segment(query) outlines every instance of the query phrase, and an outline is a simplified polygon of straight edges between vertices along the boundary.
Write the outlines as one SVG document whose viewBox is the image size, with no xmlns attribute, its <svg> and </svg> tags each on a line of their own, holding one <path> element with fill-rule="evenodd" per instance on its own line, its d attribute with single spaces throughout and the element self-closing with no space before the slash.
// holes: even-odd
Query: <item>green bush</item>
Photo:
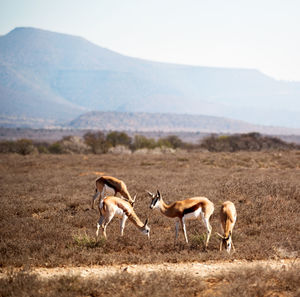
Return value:
<svg viewBox="0 0 300 297">
<path fill-rule="evenodd" d="M 273 150 L 299 149 L 298 145 L 287 143 L 276 137 L 264 136 L 255 132 L 251 133 L 230 135 L 224 135 L 220 136 L 212 135 L 203 139 L 201 143 L 201 147 L 214 152 L 219 152 L 223 151 L 228 152 L 243 151 L 241 150 L 250 151 Z"/>
<path fill-rule="evenodd" d="M 109 146 L 113 146 L 114 147 L 118 145 L 121 145 L 129 147 L 132 141 L 131 137 L 129 136 L 124 132 L 113 131 L 113 132 L 108 133 L 106 137 L 106 140 Z"/>
<path fill-rule="evenodd" d="M 37 145 L 37 148 L 38 152 L 44 154 L 42 153 L 46 154 L 49 153 L 48 147 L 45 145 Z"/>
<path fill-rule="evenodd" d="M 58 142 L 56 142 L 52 144 L 49 147 L 49 152 L 55 154 L 61 154 L 63 153 L 63 149 L 62 145 Z"/>
<path fill-rule="evenodd" d="M 1 141 L 0 144 L 0 152 L 3 153 L 16 153 L 16 146 L 14 141 Z"/>
<path fill-rule="evenodd" d="M 107 152 L 109 147 L 106 140 L 104 133 L 100 131 L 94 133 L 90 132 L 87 133 L 83 136 L 85 144 L 89 146 L 94 154 L 105 153 Z"/>
<path fill-rule="evenodd" d="M 143 148 L 152 149 L 156 147 L 156 141 L 152 138 L 148 138 L 142 135 L 135 135 L 134 140 L 131 147 L 134 150 L 142 149 Z"/>
<path fill-rule="evenodd" d="M 184 146 L 184 142 L 177 136 L 175 135 L 171 135 L 164 138 L 160 138 L 157 142 L 157 146 L 164 146 L 176 149 L 177 148 L 182 148 Z"/>
<path fill-rule="evenodd" d="M 37 148 L 33 142 L 32 140 L 26 139 L 20 139 L 16 141 L 4 141 L 0 142 L 0 153 L 16 153 L 24 155 L 27 155 L 33 153 L 38 152 Z"/>
<path fill-rule="evenodd" d="M 16 146 L 16 152 L 23 155 L 27 155 L 32 153 L 36 151 L 36 149 L 34 145 L 33 144 L 32 140 L 26 139 L 19 139 L 21 140 L 17 140 L 15 144 Z"/>
</svg>

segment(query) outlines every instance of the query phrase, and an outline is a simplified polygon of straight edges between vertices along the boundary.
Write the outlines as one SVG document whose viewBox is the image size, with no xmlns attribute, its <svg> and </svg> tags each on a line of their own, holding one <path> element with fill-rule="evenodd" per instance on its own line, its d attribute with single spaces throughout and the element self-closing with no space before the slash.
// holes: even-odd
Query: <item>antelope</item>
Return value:
<svg viewBox="0 0 300 297">
<path fill-rule="evenodd" d="M 102 228 L 104 237 L 107 238 L 106 229 L 108 225 L 115 216 L 122 218 L 121 222 L 120 229 L 121 236 L 123 236 L 124 229 L 126 221 L 128 218 L 142 233 L 146 235 L 150 238 L 150 228 L 148 225 L 148 220 L 147 218 L 144 224 L 138 217 L 133 209 L 132 205 L 127 201 L 118 197 L 112 196 L 108 196 L 104 198 L 99 220 L 97 226 L 96 237 L 98 237 L 100 227 Z"/>
<path fill-rule="evenodd" d="M 225 201 L 222 205 L 220 211 L 220 215 L 221 225 L 223 229 L 224 235 L 217 233 L 221 238 L 220 249 L 221 252 L 224 244 L 224 246 L 228 253 L 230 253 L 231 247 L 232 246 L 234 251 L 235 249 L 232 240 L 232 232 L 236 221 L 237 215 L 236 209 L 234 204 L 233 203 L 229 201 Z"/>
<path fill-rule="evenodd" d="M 100 199 L 98 207 L 99 207 L 99 212 L 102 207 L 102 203 L 104 196 L 106 192 L 106 188 L 110 188 L 110 189 L 114 190 L 114 196 L 118 193 L 120 193 L 123 198 L 127 200 L 133 205 L 135 201 L 135 197 L 133 200 L 131 197 L 127 189 L 126 185 L 123 181 L 111 176 L 102 176 L 96 180 L 96 186 L 95 193 L 92 198 L 91 208 L 93 209 L 94 207 L 94 203 L 95 201 L 98 197 L 100 194 Z"/>
<path fill-rule="evenodd" d="M 202 219 L 207 230 L 207 235 L 206 239 L 205 248 L 207 248 L 210 237 L 211 236 L 212 228 L 209 222 L 209 220 L 214 211 L 214 204 L 208 199 L 204 197 L 194 197 L 179 201 L 176 201 L 168 205 L 163 200 L 158 189 L 156 194 L 152 194 L 151 192 L 147 191 L 152 198 L 150 206 L 150 210 L 151 209 L 159 208 L 162 214 L 168 217 L 173 218 L 179 218 L 176 222 L 175 229 L 175 243 L 177 240 L 178 234 L 179 222 L 180 222 L 185 239 L 186 243 L 188 243 L 188 240 L 186 230 L 185 220 L 198 219 L 201 213 Z"/>
</svg>

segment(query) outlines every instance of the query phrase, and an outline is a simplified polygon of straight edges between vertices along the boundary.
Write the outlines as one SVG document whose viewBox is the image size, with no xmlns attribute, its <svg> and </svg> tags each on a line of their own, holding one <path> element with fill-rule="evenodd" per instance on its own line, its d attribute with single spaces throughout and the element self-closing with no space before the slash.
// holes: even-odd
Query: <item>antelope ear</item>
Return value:
<svg viewBox="0 0 300 297">
<path fill-rule="evenodd" d="M 147 218 L 144 224 L 145 227 L 148 223 L 148 218 Z"/>
<path fill-rule="evenodd" d="M 151 195 L 151 198 L 155 195 L 150 192 L 151 191 L 146 190 L 146 192 L 147 192 L 150 197 Z"/>
<path fill-rule="evenodd" d="M 160 190 L 157 190 L 157 194 L 160 198 L 161 196 L 161 195 L 159 191 Z"/>
</svg>

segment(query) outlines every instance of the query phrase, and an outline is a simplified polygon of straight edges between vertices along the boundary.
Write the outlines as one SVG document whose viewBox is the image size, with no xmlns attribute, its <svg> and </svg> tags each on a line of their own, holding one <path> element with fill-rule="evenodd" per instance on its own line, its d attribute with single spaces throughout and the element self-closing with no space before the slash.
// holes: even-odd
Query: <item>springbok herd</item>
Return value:
<svg viewBox="0 0 300 297">
<path fill-rule="evenodd" d="M 96 186 L 95 193 L 92 199 L 91 207 L 94 208 L 95 200 L 100 196 L 98 207 L 100 217 L 97 224 L 96 235 L 98 238 L 100 226 L 106 239 L 106 229 L 108 225 L 115 216 L 121 218 L 121 223 L 120 228 L 121 236 L 123 236 L 124 229 L 127 218 L 144 234 L 150 238 L 150 229 L 147 218 L 144 224 L 136 214 L 133 207 L 136 197 L 131 197 L 124 182 L 112 176 L 102 176 L 96 180 Z M 188 243 L 185 221 L 188 220 L 197 219 L 201 216 L 207 231 L 205 246 L 207 248 L 212 231 L 209 220 L 214 211 L 214 205 L 210 200 L 205 197 L 194 197 L 174 202 L 170 204 L 165 203 L 158 189 L 156 194 L 146 191 L 151 198 L 150 209 L 159 209 L 161 213 L 170 218 L 177 218 L 175 228 L 175 243 L 178 237 L 179 222 L 184 235 L 186 243 Z M 224 246 L 229 254 L 232 246 L 234 250 L 232 239 L 232 233 L 237 217 L 236 209 L 233 203 L 229 201 L 225 201 L 222 205 L 220 211 L 220 220 L 223 231 L 223 235 L 216 233 L 221 237 L 220 252 Z M 105 196 L 107 188 L 114 191 L 114 196 Z M 122 198 L 116 197 L 118 192 Z"/>
</svg>

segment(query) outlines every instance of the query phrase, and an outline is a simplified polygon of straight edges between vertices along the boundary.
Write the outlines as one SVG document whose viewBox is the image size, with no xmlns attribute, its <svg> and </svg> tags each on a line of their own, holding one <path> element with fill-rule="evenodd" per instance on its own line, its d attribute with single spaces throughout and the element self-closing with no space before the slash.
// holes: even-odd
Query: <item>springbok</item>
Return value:
<svg viewBox="0 0 300 297">
<path fill-rule="evenodd" d="M 128 200 L 133 206 L 135 199 L 136 198 L 132 199 L 131 196 L 128 191 L 126 185 L 123 181 L 111 176 L 102 176 L 96 180 L 96 186 L 95 193 L 92 198 L 91 208 L 93 209 L 94 207 L 94 203 L 95 201 L 98 197 L 100 194 L 100 200 L 98 206 L 99 210 L 99 212 L 102 207 L 102 202 L 106 192 L 107 187 L 113 190 L 114 190 L 114 195 L 115 197 L 118 192 L 124 199 Z"/>
<path fill-rule="evenodd" d="M 237 215 L 236 209 L 234 204 L 230 201 L 225 201 L 222 205 L 220 211 L 220 215 L 221 225 L 223 229 L 224 235 L 217 233 L 221 238 L 220 248 L 220 252 L 222 249 L 224 244 L 224 246 L 228 253 L 230 253 L 231 247 L 232 246 L 234 251 L 235 250 L 232 239 L 232 232 L 236 221 Z"/>
<path fill-rule="evenodd" d="M 214 204 L 208 199 L 204 197 L 195 197 L 186 199 L 181 201 L 177 201 L 167 205 L 163 200 L 158 189 L 156 194 L 152 194 L 151 192 L 147 191 L 151 198 L 150 210 L 151 209 L 159 208 L 162 214 L 168 217 L 173 218 L 179 218 L 176 222 L 175 229 L 175 242 L 176 242 L 178 235 L 179 221 L 182 228 L 186 243 L 188 243 L 188 240 L 186 230 L 185 220 L 198 219 L 200 214 L 207 230 L 207 236 L 205 246 L 207 248 L 210 237 L 211 236 L 212 228 L 209 222 L 209 220 L 214 211 Z"/>
<path fill-rule="evenodd" d="M 107 238 L 106 229 L 108 225 L 115 216 L 122 218 L 120 228 L 121 236 L 123 236 L 124 229 L 127 218 L 144 234 L 150 238 L 150 228 L 148 225 L 148 220 L 147 218 L 144 224 L 138 217 L 133 209 L 132 205 L 127 201 L 118 197 L 112 196 L 107 196 L 103 201 L 99 220 L 97 224 L 97 228 L 96 235 L 98 238 L 100 226 L 102 228 L 104 237 Z"/>
</svg>

